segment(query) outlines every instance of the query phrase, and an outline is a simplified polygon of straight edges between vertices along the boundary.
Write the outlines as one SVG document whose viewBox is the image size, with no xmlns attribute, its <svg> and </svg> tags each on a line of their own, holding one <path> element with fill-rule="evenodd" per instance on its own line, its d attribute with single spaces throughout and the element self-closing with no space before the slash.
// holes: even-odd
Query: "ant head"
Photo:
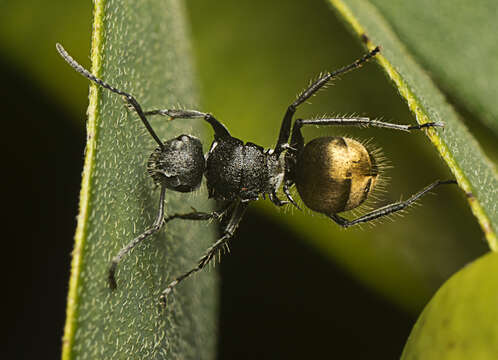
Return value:
<svg viewBox="0 0 498 360">
<path fill-rule="evenodd" d="M 307 144 L 299 155 L 296 166 L 295 181 L 299 194 L 306 206 L 315 211 L 329 215 L 335 214 L 355 208 L 364 202 L 373 189 L 379 174 L 377 163 L 373 155 L 359 142 L 349 138 L 337 137 L 322 137 L 313 140 Z"/>
<path fill-rule="evenodd" d="M 205 159 L 203 154 L 202 143 L 198 138 L 190 135 L 181 135 L 178 137 L 164 142 L 163 146 L 156 148 L 149 158 L 147 168 L 149 175 L 153 178 L 155 183 L 159 185 L 164 185 L 169 189 L 181 192 L 191 192 L 200 186 L 205 169 Z"/>
</svg>

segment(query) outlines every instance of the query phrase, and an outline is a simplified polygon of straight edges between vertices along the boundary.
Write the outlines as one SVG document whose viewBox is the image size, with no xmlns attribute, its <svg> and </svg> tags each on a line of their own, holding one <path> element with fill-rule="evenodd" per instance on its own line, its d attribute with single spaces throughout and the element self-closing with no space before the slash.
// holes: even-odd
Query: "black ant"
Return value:
<svg viewBox="0 0 498 360">
<path fill-rule="evenodd" d="M 168 295 L 178 283 L 204 268 L 227 243 L 234 234 L 250 202 L 266 196 L 278 207 L 289 203 L 299 208 L 290 193 L 290 187 L 295 184 L 298 192 L 305 205 L 312 210 L 326 215 L 340 226 L 345 227 L 367 222 L 405 209 L 438 185 L 455 183 L 455 181 L 436 181 L 404 201 L 396 202 L 371 211 L 353 220 L 348 220 L 337 214 L 356 208 L 365 201 L 374 188 L 379 175 L 379 166 L 373 152 L 357 141 L 346 137 L 319 137 L 305 144 L 300 129 L 306 125 L 329 126 L 369 126 L 406 131 L 442 126 L 436 122 L 414 125 L 402 125 L 378 121 L 363 117 L 310 119 L 297 119 L 292 126 L 292 119 L 298 107 L 332 79 L 359 67 L 373 57 L 381 50 L 377 47 L 351 64 L 322 76 L 301 93 L 293 103 L 287 108 L 274 149 L 266 150 L 261 146 L 232 137 L 227 128 L 210 114 L 194 110 L 166 109 L 144 111 L 133 96 L 110 85 L 93 75 L 74 60 L 58 43 L 56 48 L 65 61 L 86 78 L 111 91 L 124 97 L 129 106 L 133 108 L 158 146 L 150 156 L 147 167 L 148 172 L 160 189 L 159 209 L 153 225 L 123 248 L 112 260 L 108 276 L 109 284 L 112 289 L 116 289 L 115 270 L 122 258 L 141 242 L 161 229 L 164 224 L 174 219 L 197 220 L 219 219 L 226 215 L 228 219 L 221 236 L 200 259 L 195 267 L 173 280 L 162 293 L 161 300 L 164 305 Z M 147 116 L 165 115 L 171 120 L 179 118 L 188 119 L 200 118 L 208 122 L 214 130 L 214 140 L 207 154 L 203 154 L 202 144 L 199 139 L 191 135 L 184 135 L 162 142 L 150 125 Z M 206 178 L 209 197 L 225 203 L 221 210 L 207 213 L 195 211 L 189 213 L 164 216 L 164 202 L 166 189 L 182 192 L 191 192 L 200 186 L 204 174 Z M 287 200 L 282 200 L 276 195 L 281 185 Z"/>
</svg>

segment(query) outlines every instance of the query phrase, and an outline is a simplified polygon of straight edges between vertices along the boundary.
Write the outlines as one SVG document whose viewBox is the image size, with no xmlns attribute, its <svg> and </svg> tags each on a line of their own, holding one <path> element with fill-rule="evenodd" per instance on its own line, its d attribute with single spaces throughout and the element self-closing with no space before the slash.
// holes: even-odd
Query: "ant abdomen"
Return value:
<svg viewBox="0 0 498 360">
<path fill-rule="evenodd" d="M 358 141 L 344 137 L 321 137 L 308 142 L 299 155 L 295 169 L 295 182 L 299 195 L 307 207 L 317 212 L 331 215 L 356 208 L 364 202 L 374 187 L 378 176 L 377 162 L 372 154 Z"/>
</svg>

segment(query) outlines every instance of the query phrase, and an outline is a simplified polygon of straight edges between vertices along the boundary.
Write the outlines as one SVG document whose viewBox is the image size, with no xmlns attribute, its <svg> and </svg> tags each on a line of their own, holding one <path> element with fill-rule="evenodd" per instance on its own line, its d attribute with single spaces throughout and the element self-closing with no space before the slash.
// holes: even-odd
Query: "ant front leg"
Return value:
<svg viewBox="0 0 498 360">
<path fill-rule="evenodd" d="M 329 215 L 329 217 L 341 226 L 345 228 L 361 223 L 365 223 L 376 219 L 382 217 L 398 212 L 406 208 L 415 202 L 427 193 L 436 187 L 440 185 L 451 184 L 456 184 L 456 180 L 440 181 L 438 180 L 420 191 L 412 196 L 408 199 L 404 201 L 393 203 L 372 211 L 360 217 L 353 220 L 348 220 L 336 214 Z"/>
<path fill-rule="evenodd" d="M 156 233 L 161 229 L 165 222 L 164 217 L 164 203 L 166 187 L 165 185 L 162 185 L 161 189 L 159 209 L 157 214 L 156 219 L 152 226 L 143 233 L 130 242 L 130 243 L 120 250 L 118 254 L 112 259 L 110 267 L 108 273 L 108 279 L 109 285 L 112 290 L 116 289 L 117 285 L 115 277 L 116 268 L 119 263 L 133 248 L 146 239 L 152 235 Z"/>
<path fill-rule="evenodd" d="M 172 120 L 181 118 L 184 119 L 190 119 L 201 118 L 208 122 L 214 130 L 215 134 L 215 138 L 219 138 L 223 139 L 232 138 L 227 128 L 213 116 L 209 113 L 205 113 L 195 110 L 169 109 L 159 109 L 157 110 L 146 111 L 144 115 L 154 115 L 167 116 Z"/>
</svg>

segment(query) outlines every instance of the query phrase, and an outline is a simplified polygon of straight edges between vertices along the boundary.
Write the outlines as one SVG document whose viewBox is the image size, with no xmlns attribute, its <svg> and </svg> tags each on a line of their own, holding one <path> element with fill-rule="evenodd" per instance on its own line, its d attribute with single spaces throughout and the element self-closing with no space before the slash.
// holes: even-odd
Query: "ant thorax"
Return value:
<svg viewBox="0 0 498 360">
<path fill-rule="evenodd" d="M 267 194 L 272 194 L 277 191 L 283 180 L 284 170 L 283 160 L 277 155 L 264 150 L 264 148 L 251 142 L 246 143 L 234 137 L 220 141 L 215 141 L 212 145 L 207 157 L 206 167 L 207 169 L 205 174 L 207 181 L 208 192 L 210 197 L 220 200 L 230 200 L 239 199 L 243 201 L 256 200 L 262 195 Z"/>
</svg>

